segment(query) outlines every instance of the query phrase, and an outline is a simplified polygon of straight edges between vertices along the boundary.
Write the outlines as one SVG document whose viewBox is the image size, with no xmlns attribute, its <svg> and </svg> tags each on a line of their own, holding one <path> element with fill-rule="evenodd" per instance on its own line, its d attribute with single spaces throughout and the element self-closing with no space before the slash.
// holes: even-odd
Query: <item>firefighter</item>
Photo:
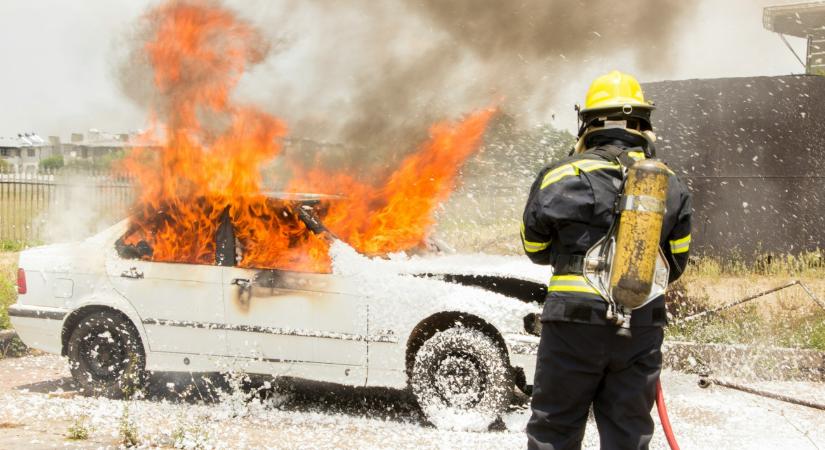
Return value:
<svg viewBox="0 0 825 450">
<path fill-rule="evenodd" d="M 542 327 L 531 405 L 532 415 L 527 425 L 528 447 L 539 449 L 580 449 L 589 412 L 592 405 L 602 449 L 647 449 L 655 427 L 650 414 L 655 398 L 655 390 L 662 364 L 661 347 L 666 314 L 663 295 L 632 311 L 629 337 L 618 333 L 620 327 L 607 317 L 608 301 L 582 276 L 584 254 L 607 233 L 616 217 L 616 205 L 626 168 L 639 160 L 656 156 L 650 117 L 654 107 L 645 100 L 640 84 L 634 77 L 615 71 L 596 79 L 589 88 L 584 106 L 579 112 L 579 139 L 569 157 L 543 168 L 531 188 L 523 216 L 521 235 L 524 250 L 533 263 L 553 266 L 553 271 L 541 317 Z M 664 211 L 660 244 L 670 269 L 668 282 L 673 282 L 681 275 L 687 263 L 690 241 L 690 195 L 684 184 L 670 171 Z"/>
</svg>

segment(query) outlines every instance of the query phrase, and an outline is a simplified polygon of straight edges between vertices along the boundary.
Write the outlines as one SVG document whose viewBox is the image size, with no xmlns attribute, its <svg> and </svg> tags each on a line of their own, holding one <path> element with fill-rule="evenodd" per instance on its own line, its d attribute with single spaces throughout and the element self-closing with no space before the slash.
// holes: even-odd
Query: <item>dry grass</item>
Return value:
<svg viewBox="0 0 825 450">
<path fill-rule="evenodd" d="M 825 298 L 825 279 L 808 272 L 803 276 L 762 275 L 754 273 L 744 273 L 739 276 L 723 275 L 703 275 L 689 272 L 669 291 L 668 308 L 675 318 L 667 331 L 669 338 L 707 343 L 743 344 L 815 349 L 825 351 L 825 312 L 798 286 L 773 293 L 706 318 L 682 324 L 678 319 L 702 311 L 721 306 L 742 298 L 785 284 L 795 279 L 805 282 L 820 299 Z"/>
<path fill-rule="evenodd" d="M 825 273 L 825 256 L 822 251 L 809 251 L 794 255 L 779 255 L 763 254 L 750 257 L 739 257 L 735 255 L 723 261 L 717 258 L 708 257 L 694 258 L 692 260 L 689 274 L 693 276 L 710 277 L 721 277 L 730 276 L 745 277 L 782 276 L 816 278 L 821 278 Z"/>
</svg>

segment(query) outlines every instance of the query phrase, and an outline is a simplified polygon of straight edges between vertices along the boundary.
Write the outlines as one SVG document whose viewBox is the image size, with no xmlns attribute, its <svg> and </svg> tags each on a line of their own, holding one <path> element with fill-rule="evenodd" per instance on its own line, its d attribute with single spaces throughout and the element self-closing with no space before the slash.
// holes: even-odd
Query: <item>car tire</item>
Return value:
<svg viewBox="0 0 825 450">
<path fill-rule="evenodd" d="M 141 388 L 145 380 L 145 353 L 138 332 L 130 321 L 117 313 L 103 311 L 93 313 L 81 319 L 70 335 L 67 351 L 72 375 L 79 388 L 87 395 L 100 395 L 112 398 L 130 397 Z"/>
<path fill-rule="evenodd" d="M 428 421 L 440 429 L 484 431 L 488 429 L 508 407 L 512 399 L 514 388 L 514 381 L 511 369 L 504 352 L 494 340 L 478 329 L 455 327 L 437 333 L 424 343 L 416 355 L 410 380 L 410 387 L 421 409 Z"/>
</svg>

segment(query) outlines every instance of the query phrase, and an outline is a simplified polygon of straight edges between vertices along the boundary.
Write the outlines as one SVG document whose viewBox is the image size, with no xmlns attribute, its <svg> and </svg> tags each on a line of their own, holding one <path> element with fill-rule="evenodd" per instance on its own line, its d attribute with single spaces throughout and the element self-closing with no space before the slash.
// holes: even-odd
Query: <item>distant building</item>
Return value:
<svg viewBox="0 0 825 450">
<path fill-rule="evenodd" d="M 807 52 L 805 64 L 807 73 L 825 75 L 825 2 L 815 2 L 769 7 L 764 9 L 763 20 L 764 27 L 779 34 L 784 38 L 784 34 L 807 39 Z"/>
<path fill-rule="evenodd" d="M 72 133 L 70 141 L 62 145 L 62 154 L 66 163 L 68 164 L 79 161 L 85 161 L 93 163 L 113 154 L 122 152 L 137 146 L 143 145 L 136 142 L 136 135 L 127 133 L 113 134 L 92 129 L 87 133 Z"/>
<path fill-rule="evenodd" d="M 37 171 L 43 159 L 53 156 L 62 156 L 65 164 L 70 165 L 74 164 L 95 166 L 105 158 L 124 153 L 131 148 L 153 146 L 138 138 L 137 133 L 125 133 L 113 134 L 92 129 L 85 133 L 72 133 L 69 142 L 61 142 L 59 137 L 51 136 L 46 140 L 33 133 L 20 134 L 16 137 L 6 138 L 0 136 L 0 161 L 7 163 L 2 165 L 7 166 L 6 170 L 19 173 L 33 173 Z"/>
<path fill-rule="evenodd" d="M 37 171 L 41 160 L 60 153 L 60 140 L 56 137 L 50 137 L 48 141 L 33 133 L 23 133 L 11 138 L 5 137 L 0 137 L 0 161 L 4 162 L 12 172 L 27 173 L 33 173 Z"/>
</svg>

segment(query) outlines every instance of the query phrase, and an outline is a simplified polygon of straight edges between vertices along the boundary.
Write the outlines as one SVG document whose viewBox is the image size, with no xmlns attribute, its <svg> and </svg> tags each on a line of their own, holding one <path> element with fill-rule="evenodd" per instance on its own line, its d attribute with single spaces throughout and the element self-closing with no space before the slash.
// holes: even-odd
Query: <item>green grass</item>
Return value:
<svg viewBox="0 0 825 450">
<path fill-rule="evenodd" d="M 7 312 L 7 307 L 16 301 L 16 255 L 12 253 L 8 253 L 0 252 L 0 329 L 5 329 L 10 328 L 10 324 Z"/>
<path fill-rule="evenodd" d="M 0 252 L 18 252 L 26 248 L 41 245 L 43 245 L 39 242 L 31 242 L 11 240 L 0 240 Z"/>
</svg>

